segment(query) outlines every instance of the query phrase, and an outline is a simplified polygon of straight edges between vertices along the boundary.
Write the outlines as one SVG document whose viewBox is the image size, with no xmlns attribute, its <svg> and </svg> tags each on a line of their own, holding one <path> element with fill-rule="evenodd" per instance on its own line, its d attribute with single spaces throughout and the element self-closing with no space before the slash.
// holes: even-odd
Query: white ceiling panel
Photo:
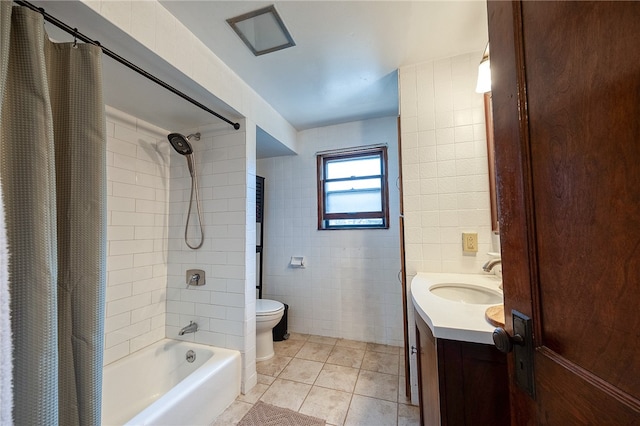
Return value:
<svg viewBox="0 0 640 426">
<path fill-rule="evenodd" d="M 191 1 L 162 0 L 163 5 L 298 130 L 337 123 L 398 114 L 397 69 L 402 66 L 484 49 L 487 41 L 486 3 L 482 1 L 288 1 L 266 2 L 244 1 Z M 257 57 L 252 54 L 225 21 L 229 18 L 271 5 L 275 6 L 295 41 L 296 46 Z"/>
</svg>

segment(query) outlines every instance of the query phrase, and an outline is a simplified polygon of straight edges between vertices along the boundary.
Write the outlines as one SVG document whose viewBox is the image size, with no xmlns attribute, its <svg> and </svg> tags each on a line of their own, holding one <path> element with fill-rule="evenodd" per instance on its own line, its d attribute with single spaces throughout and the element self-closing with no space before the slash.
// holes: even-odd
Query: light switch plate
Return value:
<svg viewBox="0 0 640 426">
<path fill-rule="evenodd" d="M 474 253 L 478 251 L 478 238 L 477 233 L 462 233 L 462 240 L 463 252 L 472 252 Z"/>
</svg>

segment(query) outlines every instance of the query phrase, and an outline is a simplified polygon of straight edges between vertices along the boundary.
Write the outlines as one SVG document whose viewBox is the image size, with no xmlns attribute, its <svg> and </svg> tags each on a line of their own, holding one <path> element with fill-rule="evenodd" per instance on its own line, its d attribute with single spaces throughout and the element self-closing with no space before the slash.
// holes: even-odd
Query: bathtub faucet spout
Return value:
<svg viewBox="0 0 640 426">
<path fill-rule="evenodd" d="M 194 332 L 198 331 L 198 324 L 192 321 L 190 321 L 190 324 L 184 327 L 180 330 L 179 335 L 181 336 L 187 333 L 196 333 Z"/>
</svg>

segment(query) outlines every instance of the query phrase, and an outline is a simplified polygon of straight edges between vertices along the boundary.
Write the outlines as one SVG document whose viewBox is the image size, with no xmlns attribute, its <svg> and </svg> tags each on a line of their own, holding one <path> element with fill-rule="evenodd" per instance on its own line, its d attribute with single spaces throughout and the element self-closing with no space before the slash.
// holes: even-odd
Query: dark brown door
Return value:
<svg viewBox="0 0 640 426">
<path fill-rule="evenodd" d="M 564 425 L 584 424 L 603 425 L 640 424 L 640 2 L 488 1 L 498 202 L 502 249 L 507 331 L 513 335 L 509 313 L 515 308 L 533 320 L 534 374 L 534 394 L 533 398 L 514 384 L 517 365 L 510 354 L 512 425 L 537 424 Z"/>
</svg>

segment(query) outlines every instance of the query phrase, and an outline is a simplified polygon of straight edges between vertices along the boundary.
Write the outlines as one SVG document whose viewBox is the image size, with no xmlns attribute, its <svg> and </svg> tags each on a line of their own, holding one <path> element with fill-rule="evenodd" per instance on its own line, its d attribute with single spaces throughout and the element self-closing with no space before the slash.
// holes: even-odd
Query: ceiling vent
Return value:
<svg viewBox="0 0 640 426">
<path fill-rule="evenodd" d="M 227 20 L 229 24 L 252 52 L 256 56 L 258 56 L 295 46 L 293 39 L 273 5 L 244 14 Z"/>
</svg>

